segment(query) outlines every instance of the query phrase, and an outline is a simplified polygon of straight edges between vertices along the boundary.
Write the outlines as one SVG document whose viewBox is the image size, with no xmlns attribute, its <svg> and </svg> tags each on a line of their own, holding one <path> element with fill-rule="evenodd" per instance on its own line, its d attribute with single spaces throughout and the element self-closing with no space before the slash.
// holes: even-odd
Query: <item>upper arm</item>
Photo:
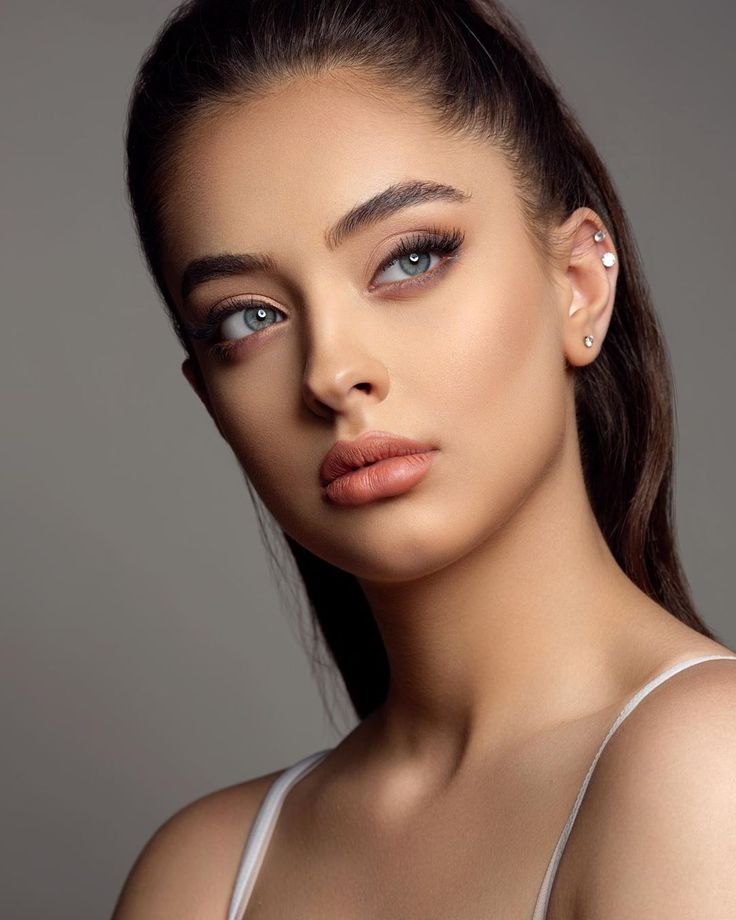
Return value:
<svg viewBox="0 0 736 920">
<path fill-rule="evenodd" d="M 128 875 L 113 913 L 112 920 L 162 920 L 175 917 L 179 920 L 210 920 L 226 916 L 233 885 L 247 835 L 263 796 L 276 774 L 274 773 L 211 793 L 182 808 L 159 827 L 143 847 Z"/>
<path fill-rule="evenodd" d="M 587 818 L 585 855 L 580 872 L 578 914 L 588 920 L 624 920 L 635 917 L 666 917 L 670 920 L 733 920 L 736 913 L 736 667 L 729 662 L 731 668 L 699 665 L 671 678 L 642 702 L 640 718 L 634 709 L 610 741 L 593 774 L 596 788 Z"/>
</svg>

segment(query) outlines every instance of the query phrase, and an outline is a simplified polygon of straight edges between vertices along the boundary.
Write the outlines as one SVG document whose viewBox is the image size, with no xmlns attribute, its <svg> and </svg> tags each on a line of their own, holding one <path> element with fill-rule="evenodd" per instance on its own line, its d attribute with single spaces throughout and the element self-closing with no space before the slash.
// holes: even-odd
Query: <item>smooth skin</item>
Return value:
<svg viewBox="0 0 736 920">
<path fill-rule="evenodd" d="M 584 486 L 574 413 L 574 368 L 595 361 L 605 344 L 619 271 L 600 262 L 613 240 L 592 240 L 603 224 L 596 212 L 581 208 L 551 230 L 546 251 L 528 227 L 510 165 L 493 144 L 444 134 L 416 102 L 349 71 L 281 83 L 267 95 L 201 116 L 184 139 L 166 198 L 167 278 L 184 322 L 193 323 L 224 299 L 254 296 L 275 310 L 256 333 L 237 314 L 221 324 L 219 338 L 241 339 L 229 361 L 218 360 L 201 339 L 196 346 L 205 381 L 200 387 L 188 357 L 181 368 L 267 507 L 284 530 L 312 552 L 357 576 L 369 600 L 387 648 L 392 678 L 388 702 L 356 728 L 288 794 L 246 914 L 247 920 L 485 920 L 490 917 L 529 919 L 552 851 L 595 751 L 624 703 L 653 676 L 687 657 L 734 652 L 690 629 L 645 595 L 617 566 L 596 523 Z M 688 668 L 655 690 L 622 726 L 600 759 L 557 874 L 548 919 L 622 920 L 636 916 L 722 920 L 736 916 L 736 786 L 736 662 L 719 661 Z M 129 875 L 113 920 L 224 918 L 245 837 L 274 772 L 211 794 L 181 809 L 152 836 Z M 403 495 L 352 508 L 332 506 L 321 498 L 317 471 L 328 447 L 372 428 L 431 442 L 438 451 L 425 479 Z M 469 194 L 467 200 L 416 203 L 354 233 L 333 250 L 325 232 L 347 209 L 408 178 L 443 183 Z M 411 289 L 405 261 L 381 269 L 398 240 L 429 227 L 462 231 L 465 238 L 455 260 L 432 255 L 427 284 Z M 270 253 L 278 273 L 240 273 L 199 283 L 184 301 L 177 292 L 188 263 L 211 254 Z"/>
</svg>

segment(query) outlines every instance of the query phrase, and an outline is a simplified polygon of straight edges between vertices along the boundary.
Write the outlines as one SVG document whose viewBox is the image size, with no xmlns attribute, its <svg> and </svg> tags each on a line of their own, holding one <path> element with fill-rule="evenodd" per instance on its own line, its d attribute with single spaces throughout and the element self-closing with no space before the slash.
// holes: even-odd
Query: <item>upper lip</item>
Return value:
<svg viewBox="0 0 736 920">
<path fill-rule="evenodd" d="M 325 486 L 341 475 L 366 465 L 386 458 L 430 451 L 436 449 L 431 445 L 384 431 L 367 431 L 352 441 L 338 440 L 327 452 L 320 468 L 320 482 Z"/>
</svg>

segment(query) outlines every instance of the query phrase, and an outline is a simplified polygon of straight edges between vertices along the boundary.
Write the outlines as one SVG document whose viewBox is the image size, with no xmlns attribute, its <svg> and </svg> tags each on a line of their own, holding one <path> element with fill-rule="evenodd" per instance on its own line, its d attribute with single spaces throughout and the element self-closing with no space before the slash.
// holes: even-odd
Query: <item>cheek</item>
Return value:
<svg viewBox="0 0 736 920">
<path fill-rule="evenodd" d="M 565 380 L 562 341 L 555 321 L 556 308 L 553 291 L 536 269 L 522 266 L 506 277 L 475 278 L 466 286 L 467 300 L 448 309 L 441 336 L 434 330 L 433 340 L 425 339 L 421 350 L 425 367 L 417 379 L 429 382 L 434 404 L 441 416 L 439 432 L 455 430 L 461 439 L 471 438 L 481 454 L 486 448 L 495 452 L 502 448 L 507 438 L 513 435 L 513 442 L 537 443 L 539 439 L 528 434 L 540 433 L 551 416 L 558 416 L 564 402 Z"/>
<path fill-rule="evenodd" d="M 241 467 L 266 505 L 279 517 L 277 506 L 288 489 L 288 484 L 295 482 L 295 468 L 299 469 L 303 479 L 305 460 L 303 453 L 294 444 L 293 435 L 296 429 L 299 410 L 298 395 L 294 390 L 292 374 L 279 361 L 272 368 L 267 360 L 258 362 L 259 367 L 233 367 L 210 387 L 210 396 L 217 409 L 218 420 L 224 437 L 230 446 Z"/>
<path fill-rule="evenodd" d="M 437 310 L 403 310 L 390 328 L 373 334 L 372 340 L 388 370 L 391 383 L 385 403 L 371 405 L 366 422 L 417 437 L 435 438 L 442 451 L 442 462 L 408 499 L 360 511 L 361 527 L 355 528 L 356 515 L 341 515 L 322 505 L 316 478 L 323 451 L 332 438 L 310 421 L 294 381 L 299 373 L 298 358 L 281 347 L 265 348 L 250 367 L 234 368 L 212 380 L 210 393 L 223 433 L 263 503 L 287 533 L 334 564 L 365 577 L 409 577 L 438 568 L 472 548 L 504 524 L 542 478 L 560 452 L 565 428 L 566 380 L 560 334 L 555 322 L 556 306 L 550 291 L 538 274 L 518 267 L 505 278 L 466 277 Z"/>
<path fill-rule="evenodd" d="M 335 437 L 328 421 L 316 419 L 305 405 L 297 384 L 302 370 L 298 350 L 293 353 L 282 341 L 263 348 L 254 361 L 217 373 L 210 387 L 210 397 L 217 410 L 218 421 L 224 437 L 261 502 L 284 531 L 318 554 L 329 553 L 329 548 L 324 546 L 326 528 L 318 474 L 324 453 Z"/>
<path fill-rule="evenodd" d="M 442 385 L 434 389 L 438 435 L 445 439 L 447 454 L 445 496 L 452 495 L 454 507 L 466 511 L 454 518 L 464 530 L 470 524 L 487 533 L 503 523 L 544 476 L 562 450 L 566 419 L 567 386 L 561 339 L 555 320 L 557 307 L 547 283 L 532 271 L 523 285 L 517 276 L 477 288 L 485 291 L 486 309 L 469 308 L 470 323 L 463 332 L 454 326 L 443 357 L 435 353 L 433 365 L 443 367 Z"/>
</svg>

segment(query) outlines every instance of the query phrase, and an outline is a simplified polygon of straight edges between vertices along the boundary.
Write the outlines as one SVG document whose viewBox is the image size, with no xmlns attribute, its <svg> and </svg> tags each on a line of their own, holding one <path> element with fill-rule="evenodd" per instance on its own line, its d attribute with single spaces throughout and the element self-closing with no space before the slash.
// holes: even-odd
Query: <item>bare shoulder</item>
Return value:
<svg viewBox="0 0 736 920">
<path fill-rule="evenodd" d="M 579 882 L 575 916 L 593 920 L 615 920 L 636 916 L 666 916 L 672 920 L 699 917 L 720 920 L 736 917 L 736 740 L 736 661 L 713 660 L 682 669 L 655 687 L 623 721 L 604 750 L 592 776 L 581 810 Z"/>
<path fill-rule="evenodd" d="M 268 789 L 280 771 L 276 771 L 210 793 L 181 808 L 161 825 L 147 841 L 129 872 L 114 911 L 112 920 L 161 920 L 172 916 L 182 920 L 202 920 L 225 917 L 244 844 L 258 809 Z"/>
</svg>

